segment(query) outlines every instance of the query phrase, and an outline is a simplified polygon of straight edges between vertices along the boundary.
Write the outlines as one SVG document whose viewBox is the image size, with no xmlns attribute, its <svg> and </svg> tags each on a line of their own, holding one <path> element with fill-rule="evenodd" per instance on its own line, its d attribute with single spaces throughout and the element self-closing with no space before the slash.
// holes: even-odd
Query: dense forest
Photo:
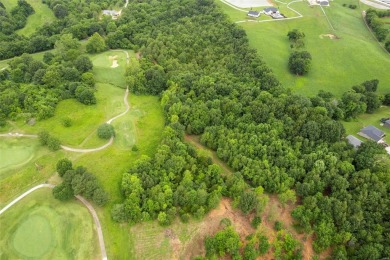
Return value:
<svg viewBox="0 0 390 260">
<path fill-rule="evenodd" d="M 252 195 L 261 185 L 269 193 L 284 193 L 294 188 L 302 203 L 294 210 L 293 215 L 300 226 L 307 232 L 315 232 L 314 250 L 320 252 L 332 246 L 334 258 L 377 259 L 390 255 L 389 234 L 389 161 L 382 146 L 367 141 L 357 152 L 343 139 L 345 130 L 338 120 L 353 117 L 360 113 L 367 111 L 372 84 L 378 84 L 375 80 L 366 82 L 345 94 L 341 100 L 336 100 L 330 93 L 322 92 L 316 97 L 310 98 L 295 94 L 281 86 L 270 70 L 250 47 L 244 31 L 230 21 L 211 0 L 132 1 L 116 23 L 117 47 L 122 47 L 120 37 L 124 37 L 140 50 L 142 56 L 139 66 L 135 65 L 128 69 L 128 83 L 135 93 L 160 94 L 168 125 L 157 153 L 153 158 L 143 158 L 123 176 L 122 189 L 126 200 L 114 208 L 113 213 L 117 220 L 138 221 L 157 218 L 161 224 L 168 224 L 176 213 L 186 220 L 189 215 L 200 216 L 216 204 L 220 194 L 233 197 L 248 212 L 257 207 Z M 213 150 L 237 172 L 234 176 L 220 178 L 216 169 L 201 158 L 183 140 L 184 132 L 191 134 L 202 134 L 201 141 Z"/>
<path fill-rule="evenodd" d="M 46 52 L 42 63 L 26 55 L 13 59 L 8 69 L 0 71 L 0 123 L 20 117 L 44 119 L 52 115 L 56 104 L 62 99 L 75 98 L 86 104 L 94 104 L 92 65 L 88 58 L 79 53 L 79 40 L 92 35 L 101 43 L 98 34 L 104 37 L 105 44 L 91 44 L 90 53 L 107 48 L 133 48 L 140 53 L 139 63 L 132 62 L 126 76 L 131 91 L 138 94 L 160 95 L 167 124 L 155 156 L 140 158 L 123 177 L 121 187 L 125 201 L 114 206 L 112 212 L 113 220 L 133 223 L 155 219 L 162 225 L 169 225 L 177 215 L 184 223 L 192 217 L 201 218 L 211 209 L 217 206 L 222 195 L 233 198 L 236 205 L 245 213 L 253 213 L 258 218 L 264 205 L 263 188 L 267 193 L 290 194 L 294 190 L 299 199 L 299 205 L 292 213 L 300 228 L 315 235 L 314 250 L 320 253 L 331 246 L 334 259 L 379 259 L 390 255 L 390 211 L 389 188 L 390 161 L 383 148 L 375 143 L 365 142 L 357 151 L 344 140 L 345 131 L 339 120 L 348 120 L 364 112 L 372 112 L 380 106 L 383 98 L 375 92 L 380 82 L 371 79 L 353 87 L 339 99 L 324 91 L 311 98 L 298 95 L 280 85 L 277 79 L 255 51 L 250 47 L 244 30 L 229 20 L 212 0 L 155 0 L 131 1 L 118 20 L 113 21 L 109 16 L 98 19 L 101 10 L 117 3 L 97 0 L 64 2 L 57 0 L 44 2 L 55 12 L 56 20 L 41 27 L 29 38 L 15 34 L 16 27 L 9 31 L 0 31 L 0 59 L 55 48 L 54 52 Z M 222 175 L 219 167 L 184 141 L 184 134 L 201 135 L 201 142 L 210 148 L 236 172 L 232 175 Z M 80 187 L 94 179 L 84 168 L 76 168 L 66 175 L 67 182 L 57 190 L 59 197 L 85 193 Z M 209 255 L 214 256 L 225 236 L 223 232 L 208 240 Z M 7 12 L 0 4 L 1 23 L 15 19 L 15 15 L 23 13 L 26 18 L 31 10 Z M 280 245 L 293 239 L 286 234 L 280 234 Z M 227 236 L 237 237 L 232 230 L 226 229 Z M 106 202 L 106 197 L 100 194 L 96 201 Z M 291 252 L 299 252 L 297 245 Z"/>
</svg>

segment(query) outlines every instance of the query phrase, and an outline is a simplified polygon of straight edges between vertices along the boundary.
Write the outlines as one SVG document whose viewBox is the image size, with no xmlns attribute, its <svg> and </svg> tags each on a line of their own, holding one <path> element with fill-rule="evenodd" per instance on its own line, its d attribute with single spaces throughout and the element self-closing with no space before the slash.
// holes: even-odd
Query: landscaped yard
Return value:
<svg viewBox="0 0 390 260">
<path fill-rule="evenodd" d="M 380 119 L 383 118 L 389 118 L 390 116 L 390 107 L 383 106 L 374 113 L 372 114 L 363 114 L 359 116 L 358 117 L 358 118 L 349 122 L 343 122 L 343 124 L 346 130 L 346 133 L 349 134 L 353 135 L 363 141 L 367 140 L 366 139 L 356 134 L 361 130 L 359 129 L 361 129 L 369 125 L 372 125 L 376 127 L 382 131 L 386 133 L 386 137 L 384 139 L 386 142 L 390 144 L 390 128 L 385 127 L 381 125 Z"/>
<path fill-rule="evenodd" d="M 312 96 L 318 93 L 321 89 L 329 91 L 339 96 L 353 86 L 371 79 L 380 79 L 378 93 L 390 93 L 390 79 L 388 71 L 390 67 L 390 55 L 386 54 L 367 29 L 358 9 L 353 10 L 342 6 L 343 2 L 332 1 L 330 7 L 324 8 L 334 29 L 330 26 L 319 6 L 309 7 L 306 1 L 290 4 L 290 6 L 300 12 L 305 17 L 292 20 L 256 23 L 248 22 L 239 24 L 247 33 L 251 46 L 259 51 L 265 62 L 274 72 L 283 85 L 305 95 Z M 313 58 L 312 67 L 307 76 L 298 76 L 291 74 L 288 70 L 288 59 L 291 52 L 290 46 L 287 36 L 288 31 L 297 28 L 305 33 L 306 50 L 310 52 Z M 222 9 L 235 21 L 242 20 L 237 17 L 239 11 L 225 5 Z M 345 1 L 346 3 L 359 3 L 356 1 Z M 337 37 L 333 39 L 329 38 L 330 34 Z"/>
<path fill-rule="evenodd" d="M 64 203 L 54 199 L 51 194 L 51 189 L 47 188 L 43 188 L 32 193 L 23 199 L 5 212 L 0 217 L 0 259 L 94 259 L 100 256 L 100 251 L 97 242 L 97 237 L 95 232 L 94 223 L 90 214 L 86 208 L 80 203 L 76 201 L 72 201 Z"/>
</svg>

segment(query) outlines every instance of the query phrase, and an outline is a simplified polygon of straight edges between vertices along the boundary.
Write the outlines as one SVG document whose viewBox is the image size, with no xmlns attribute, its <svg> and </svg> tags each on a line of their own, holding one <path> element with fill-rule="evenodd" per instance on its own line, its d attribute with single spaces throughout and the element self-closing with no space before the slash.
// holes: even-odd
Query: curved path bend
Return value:
<svg viewBox="0 0 390 260">
<path fill-rule="evenodd" d="M 107 256 L 105 246 L 103 234 L 100 222 L 96 212 L 91 204 L 81 196 L 77 195 L 78 196 L 74 196 L 87 207 L 93 218 L 97 231 L 100 249 L 101 249 L 102 260 L 107 260 Z M 54 188 L 55 186 L 56 185 L 48 184 L 40 184 L 30 189 L 19 196 L 12 201 L 2 209 L 0 211 L 0 215 L 1 215 L 10 208 L 22 199 L 31 193 L 38 189 L 43 188 Z"/>
</svg>

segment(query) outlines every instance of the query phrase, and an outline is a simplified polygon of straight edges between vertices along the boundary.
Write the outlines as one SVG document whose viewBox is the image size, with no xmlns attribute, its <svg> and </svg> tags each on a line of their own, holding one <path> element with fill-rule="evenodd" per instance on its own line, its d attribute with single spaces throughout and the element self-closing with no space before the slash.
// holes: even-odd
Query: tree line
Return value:
<svg viewBox="0 0 390 260">
<path fill-rule="evenodd" d="M 386 26 L 385 22 L 382 21 L 381 18 L 388 17 L 390 17 L 390 10 L 380 10 L 368 9 L 366 13 L 365 19 L 368 25 L 373 31 L 378 40 L 378 41 L 383 42 L 385 47 L 388 52 L 390 52 L 390 31 Z"/>
</svg>

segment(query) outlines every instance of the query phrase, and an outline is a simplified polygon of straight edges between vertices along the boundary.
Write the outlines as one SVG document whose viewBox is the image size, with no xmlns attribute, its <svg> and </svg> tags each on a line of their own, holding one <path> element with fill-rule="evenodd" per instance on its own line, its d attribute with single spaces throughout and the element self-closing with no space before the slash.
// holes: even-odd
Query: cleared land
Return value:
<svg viewBox="0 0 390 260">
<path fill-rule="evenodd" d="M 353 10 L 342 6 L 343 3 L 350 4 L 358 4 L 357 1 L 332 2 L 330 7 L 324 9 L 335 31 L 331 27 L 319 6 L 309 7 L 306 1 L 291 4 L 290 7 L 300 12 L 305 17 L 292 20 L 258 23 L 248 22 L 239 24 L 247 33 L 251 46 L 259 51 L 264 60 L 272 69 L 283 85 L 290 88 L 299 93 L 310 96 L 317 94 L 319 90 L 323 89 L 339 95 L 348 90 L 353 86 L 370 79 L 380 79 L 378 93 L 385 93 L 390 92 L 390 78 L 387 73 L 390 66 L 390 55 L 386 54 L 366 28 L 359 9 Z M 291 74 L 288 70 L 288 59 L 291 52 L 290 46 L 287 36 L 288 31 L 296 28 L 304 32 L 306 36 L 305 40 L 306 50 L 310 52 L 313 58 L 312 68 L 307 76 L 300 77 Z M 242 20 L 243 13 L 226 5 L 222 9 L 235 21 Z M 337 36 L 337 40 L 320 36 L 330 34 Z"/>
<path fill-rule="evenodd" d="M 99 255 L 99 250 L 97 244 L 97 240 L 92 219 L 87 209 L 79 203 L 74 201 L 64 203 L 56 200 L 52 197 L 50 189 L 42 189 L 34 192 L 19 202 L 11 209 L 0 216 L 0 225 L 2 228 L 0 235 L 0 255 L 1 259 L 88 259 L 96 259 Z"/>
</svg>

